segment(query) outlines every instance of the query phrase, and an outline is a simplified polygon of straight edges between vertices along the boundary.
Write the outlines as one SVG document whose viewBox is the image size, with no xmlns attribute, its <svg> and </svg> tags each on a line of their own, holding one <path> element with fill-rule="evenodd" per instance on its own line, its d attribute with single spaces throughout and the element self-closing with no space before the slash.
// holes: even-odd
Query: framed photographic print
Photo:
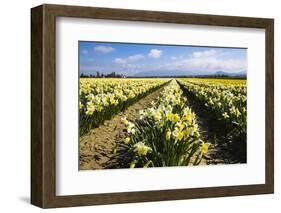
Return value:
<svg viewBox="0 0 281 213">
<path fill-rule="evenodd" d="M 31 97 L 32 122 L 31 135 L 31 204 L 44 208 L 184 199 L 274 193 L 274 24 L 273 19 L 193 14 L 57 5 L 42 5 L 31 9 Z"/>
</svg>

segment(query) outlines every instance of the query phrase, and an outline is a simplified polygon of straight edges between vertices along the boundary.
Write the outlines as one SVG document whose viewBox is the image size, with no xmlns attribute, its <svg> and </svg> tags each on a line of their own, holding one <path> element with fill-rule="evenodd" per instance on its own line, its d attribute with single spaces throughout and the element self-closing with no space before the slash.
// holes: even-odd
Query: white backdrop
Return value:
<svg viewBox="0 0 281 213">
<path fill-rule="evenodd" d="M 30 178 L 30 118 L 30 48 L 30 7 L 39 5 L 44 2 L 38 0 L 16 1 L 11 0 L 2 2 L 0 10 L 1 19 L 0 20 L 2 28 L 0 36 L 1 58 L 1 76 L 0 80 L 1 108 L 0 112 L 1 124 L 1 145 L 0 153 L 1 163 L 0 190 L 1 205 L 0 208 L 1 212 L 6 212 L 16 210 L 23 212 L 39 212 L 41 210 L 28 204 L 29 200 Z M 280 124 L 281 118 L 280 110 L 281 98 L 280 92 L 281 86 L 276 83 L 281 82 L 281 78 L 279 70 L 281 69 L 280 62 L 276 60 L 275 65 L 275 80 L 276 84 L 275 89 L 276 93 L 275 98 L 276 102 L 275 119 L 275 153 L 276 171 L 275 176 L 276 182 L 274 195 L 245 196 L 241 197 L 202 199 L 179 201 L 172 201 L 166 202 L 116 205 L 106 206 L 76 208 L 66 209 L 71 212 L 79 212 L 82 210 L 86 212 L 131 212 L 136 210 L 141 211 L 162 211 L 167 212 L 184 210 L 189 211 L 226 212 L 248 211 L 250 212 L 261 209 L 271 209 L 271 212 L 276 211 L 279 206 L 281 195 L 280 191 L 281 187 L 278 180 L 280 177 L 280 164 L 281 160 L 280 151 L 281 146 L 277 143 L 281 138 L 281 128 Z M 183 1 L 179 0 L 169 0 L 165 1 L 161 0 L 137 0 L 133 1 L 127 0 L 121 0 L 117 1 L 109 0 L 84 1 L 66 0 L 57 1 L 51 0 L 47 3 L 74 4 L 79 5 L 129 8 L 134 9 L 160 10 L 180 12 L 203 13 L 260 17 L 275 17 L 275 58 L 281 58 L 280 45 L 280 40 L 277 35 L 280 37 L 281 23 L 281 15 L 278 9 L 279 8 L 278 1 L 270 0 L 265 1 L 263 0 L 256 4 L 251 1 L 238 0 L 234 1 L 222 0 L 187 0 Z M 66 210 L 64 209 L 51 210 L 51 212 L 61 212 Z"/>
<path fill-rule="evenodd" d="M 81 194 L 152 190 L 220 186 L 255 184 L 265 184 L 265 128 L 265 124 L 258 123 L 256 115 L 259 115 L 259 119 L 264 120 L 265 110 L 265 59 L 265 30 L 259 29 L 203 26 L 150 23 L 121 21 L 103 20 L 75 19 L 62 17 L 57 19 L 56 50 L 57 64 L 56 62 L 57 80 L 56 84 L 57 92 L 56 100 L 57 118 L 56 125 L 57 177 L 57 195 Z M 78 172 L 78 156 L 79 150 L 77 145 L 79 136 L 77 125 L 79 118 L 78 113 L 78 77 L 77 73 L 78 61 L 78 40 L 91 41 L 102 41 L 129 42 L 147 43 L 193 45 L 233 47 L 242 47 L 247 48 L 247 124 L 247 164 L 237 165 L 204 166 L 192 167 L 179 167 L 138 169 L 132 170 L 128 169 L 85 171 Z M 118 181 L 112 181 L 113 176 Z"/>
</svg>

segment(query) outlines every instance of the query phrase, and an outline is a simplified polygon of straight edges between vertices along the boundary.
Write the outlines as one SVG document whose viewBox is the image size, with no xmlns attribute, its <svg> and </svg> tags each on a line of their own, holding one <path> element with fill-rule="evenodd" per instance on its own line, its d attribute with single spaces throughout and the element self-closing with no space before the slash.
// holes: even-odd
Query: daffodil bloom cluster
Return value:
<svg viewBox="0 0 281 213">
<path fill-rule="evenodd" d="M 180 78 L 180 80 L 190 80 L 194 82 L 201 83 L 216 84 L 233 85 L 244 85 L 246 84 L 246 80 L 244 79 L 232 79 L 216 78 L 211 78 L 213 79 L 209 78 Z"/>
<path fill-rule="evenodd" d="M 152 150 L 152 149 L 144 144 L 143 142 L 139 142 L 134 145 L 135 149 L 134 150 L 137 154 L 141 156 L 142 155 L 148 155 L 146 154 Z"/>
<path fill-rule="evenodd" d="M 109 106 L 115 106 L 130 99 L 132 99 L 151 90 L 152 89 L 162 84 L 168 80 L 158 79 L 156 80 L 154 79 L 105 79 L 85 78 L 81 78 L 80 81 L 80 110 L 84 109 L 85 113 L 92 116 L 95 111 L 101 111 L 105 108 Z"/>
<path fill-rule="evenodd" d="M 201 150 L 202 154 L 204 154 L 208 153 L 208 151 L 210 144 L 208 143 L 202 142 L 201 146 Z"/>
<path fill-rule="evenodd" d="M 124 118 L 122 120 L 126 127 L 127 135 L 123 142 L 124 142 L 121 151 L 126 152 L 131 156 L 131 160 L 128 164 L 128 167 L 146 167 L 151 166 L 155 167 L 166 166 L 180 166 L 192 164 L 197 165 L 200 161 L 203 155 L 207 154 L 208 150 L 206 146 L 200 138 L 199 128 L 196 122 L 196 115 L 190 108 L 186 106 L 186 98 L 182 95 L 182 91 L 174 79 L 170 84 L 163 89 L 160 96 L 156 102 L 152 103 L 153 107 L 143 110 L 141 110 L 139 119 L 133 123 Z"/>
<path fill-rule="evenodd" d="M 96 127 L 100 124 L 105 120 L 110 119 L 114 115 L 123 110 L 127 107 L 132 104 L 136 101 L 155 90 L 165 83 L 169 81 L 168 79 L 112 79 L 90 78 L 80 78 L 80 99 L 79 103 L 80 119 L 80 136 L 87 132 L 92 128 Z"/>
<path fill-rule="evenodd" d="M 246 108 L 247 104 L 247 99 L 246 92 L 247 94 L 246 84 L 241 80 L 210 79 L 195 79 L 189 80 L 180 79 L 179 82 L 187 91 L 191 93 L 213 113 L 215 114 L 218 119 L 222 119 L 229 123 L 234 124 L 239 126 L 242 131 L 246 131 L 247 112 Z"/>
</svg>

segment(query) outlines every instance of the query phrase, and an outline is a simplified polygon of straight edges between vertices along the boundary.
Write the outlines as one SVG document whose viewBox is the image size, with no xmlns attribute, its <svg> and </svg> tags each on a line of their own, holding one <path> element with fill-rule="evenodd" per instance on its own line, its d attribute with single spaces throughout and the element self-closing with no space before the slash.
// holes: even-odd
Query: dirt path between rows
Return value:
<svg viewBox="0 0 281 213">
<path fill-rule="evenodd" d="M 136 103 L 129 107 L 123 112 L 121 112 L 115 116 L 110 120 L 105 121 L 104 123 L 98 127 L 93 129 L 88 133 L 80 138 L 80 170 L 102 169 L 106 167 L 109 161 L 113 155 L 113 151 L 116 146 L 116 144 L 120 139 L 124 137 L 124 133 L 125 125 L 121 122 L 121 118 L 126 116 L 128 120 L 135 121 L 139 116 L 139 110 L 148 108 L 152 106 L 151 102 L 156 100 L 159 96 L 160 92 L 163 90 L 164 86 L 140 100 Z"/>
</svg>

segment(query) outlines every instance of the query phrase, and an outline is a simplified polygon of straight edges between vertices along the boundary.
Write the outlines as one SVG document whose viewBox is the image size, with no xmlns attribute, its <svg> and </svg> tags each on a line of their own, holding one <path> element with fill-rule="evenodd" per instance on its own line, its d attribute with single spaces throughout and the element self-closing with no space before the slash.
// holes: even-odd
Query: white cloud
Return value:
<svg viewBox="0 0 281 213">
<path fill-rule="evenodd" d="M 137 70 L 141 69 L 141 65 L 135 64 L 134 62 L 145 59 L 146 58 L 145 55 L 139 54 L 135 54 L 137 55 L 132 55 L 125 58 L 115 58 L 113 62 L 117 65 L 116 66 L 112 66 L 111 70 L 117 70 L 121 73 L 125 74 L 129 74 L 131 75 L 137 72 Z"/>
<path fill-rule="evenodd" d="M 109 53 L 114 51 L 115 49 L 109 46 L 96 46 L 94 49 L 94 51 L 105 54 Z"/>
<path fill-rule="evenodd" d="M 178 55 L 180 56 L 172 56 L 169 58 L 173 61 L 183 59 L 185 57 L 182 55 Z"/>
<path fill-rule="evenodd" d="M 196 51 L 185 57 L 171 57 L 171 63 L 160 64 L 156 69 L 169 70 L 173 70 L 192 71 L 202 73 L 210 73 L 218 71 L 232 72 L 236 72 L 243 71 L 247 70 L 247 63 L 246 59 L 237 58 L 229 57 L 222 57 L 224 56 L 221 52 L 214 50 L 209 50 L 205 51 Z"/>
<path fill-rule="evenodd" d="M 115 58 L 114 62 L 118 64 L 127 64 L 133 62 L 134 62 L 145 59 L 145 56 L 141 54 L 137 54 L 135 55 L 129 56 L 126 58 Z"/>
<path fill-rule="evenodd" d="M 148 52 L 148 57 L 153 58 L 159 58 L 162 54 L 162 50 L 155 49 L 151 49 L 149 53 Z"/>
<path fill-rule="evenodd" d="M 212 50 L 201 51 L 197 51 L 192 53 L 193 57 L 197 58 L 204 57 L 211 57 L 216 55 L 217 53 L 215 50 L 211 49 Z"/>
<path fill-rule="evenodd" d="M 115 58 L 114 62 L 118 64 L 126 64 L 127 62 L 127 60 L 122 58 Z"/>
<path fill-rule="evenodd" d="M 213 57 L 202 57 L 198 58 L 194 57 L 196 58 L 191 58 L 183 60 L 179 65 L 186 69 L 190 70 L 199 71 L 205 71 L 203 70 L 210 71 L 236 71 L 240 71 L 244 69 L 246 69 L 246 65 L 245 61 L 232 59 L 221 59 Z"/>
<path fill-rule="evenodd" d="M 235 71 L 241 71 L 246 69 L 246 60 L 229 58 L 223 58 L 221 57 L 221 53 L 213 49 L 210 50 L 194 52 L 193 52 L 191 57 L 186 59 L 182 61 L 184 66 L 190 69 L 202 71 L 206 70 L 209 71 L 220 71 L 218 70 L 234 72 Z"/>
<path fill-rule="evenodd" d="M 145 59 L 145 56 L 141 54 L 136 54 L 138 55 L 133 55 L 128 57 L 127 60 L 131 62 L 139 61 L 140 60 Z"/>
</svg>

